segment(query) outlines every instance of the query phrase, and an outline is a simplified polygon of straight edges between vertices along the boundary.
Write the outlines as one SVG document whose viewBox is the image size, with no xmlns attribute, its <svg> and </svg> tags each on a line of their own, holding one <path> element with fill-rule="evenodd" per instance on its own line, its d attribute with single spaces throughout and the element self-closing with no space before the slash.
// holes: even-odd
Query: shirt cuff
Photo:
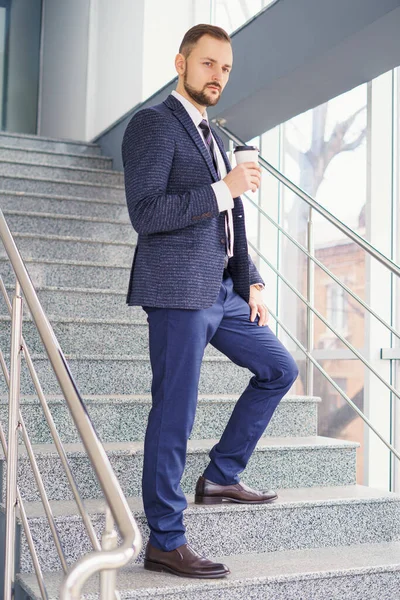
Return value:
<svg viewBox="0 0 400 600">
<path fill-rule="evenodd" d="M 215 194 L 219 210 L 221 212 L 225 210 L 232 209 L 234 206 L 234 201 L 230 192 L 229 188 L 226 183 L 222 180 L 211 184 Z"/>
</svg>

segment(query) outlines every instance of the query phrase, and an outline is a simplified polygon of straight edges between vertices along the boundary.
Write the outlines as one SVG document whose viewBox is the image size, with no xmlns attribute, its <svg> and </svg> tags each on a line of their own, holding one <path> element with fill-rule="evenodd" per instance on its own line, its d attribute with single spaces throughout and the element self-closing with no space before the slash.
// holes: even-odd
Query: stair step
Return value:
<svg viewBox="0 0 400 600">
<path fill-rule="evenodd" d="M 304 487 L 331 485 L 335 486 L 355 484 L 355 472 L 357 443 L 317 436 L 299 438 L 279 437 L 261 438 L 243 474 L 243 480 L 249 485 L 257 489 Z M 125 496 L 141 496 L 141 478 L 143 459 L 143 442 L 132 442 L 130 443 L 105 443 L 104 446 Z M 66 478 L 54 446 L 50 444 L 34 445 L 37 462 L 50 500 L 67 500 L 72 498 Z M 100 498 L 102 494 L 82 444 L 65 444 L 65 449 L 82 498 Z M 189 440 L 186 466 L 182 481 L 182 488 L 185 493 L 193 493 L 198 478 L 209 462 L 208 453 L 218 440 L 204 439 L 202 440 Z M 18 481 L 22 497 L 28 501 L 37 501 L 39 498 L 24 447 L 20 447 L 19 454 Z M 2 498 L 4 494 L 4 458 L 1 454 L 1 463 L 3 474 Z"/>
<path fill-rule="evenodd" d="M 10 192 L 0 191 L 0 205 L 3 211 L 17 210 L 21 212 L 51 213 L 59 215 L 78 216 L 94 217 L 112 220 L 121 220 L 128 221 L 129 219 L 126 202 L 118 203 L 105 200 L 100 201 L 95 199 L 87 198 L 76 198 L 69 196 L 61 196 L 38 194 L 28 194 L 16 192 Z"/>
<path fill-rule="evenodd" d="M 341 547 L 283 551 L 274 553 L 242 554 L 226 557 L 213 555 L 212 558 L 229 566 L 231 574 L 225 578 L 214 580 L 205 580 L 182 578 L 167 574 L 150 572 L 137 565 L 129 565 L 118 572 L 117 587 L 124 599 L 181 600 L 241 600 L 245 598 L 251 600 L 391 600 L 399 599 L 400 577 L 400 542 L 376 544 L 363 544 Z M 17 575 L 18 584 L 28 593 L 31 600 L 40 600 L 40 594 L 35 574 Z M 58 600 L 60 585 L 64 577 L 62 572 L 44 574 L 49 600 Z M 99 600 L 99 576 L 93 576 L 84 586 L 83 591 L 92 600 Z"/>
<path fill-rule="evenodd" d="M 100 219 L 95 217 L 91 217 L 64 215 L 59 215 L 52 213 L 24 213 L 20 211 L 9 211 L 5 210 L 3 212 L 9 227 L 12 233 L 29 233 L 68 236 L 107 242 L 112 241 L 129 242 L 133 243 L 137 240 L 137 235 L 129 221 L 113 221 L 109 219 Z"/>
<path fill-rule="evenodd" d="M 24 260 L 28 259 L 35 260 L 45 260 L 50 258 L 54 260 L 72 260 L 92 262 L 99 262 L 113 266 L 130 267 L 132 262 L 135 248 L 135 244 L 127 242 L 106 242 L 95 239 L 86 239 L 82 237 L 75 237 L 68 235 L 57 235 L 36 233 L 14 233 L 13 235 L 16 244 Z M 0 257 L 6 257 L 7 255 L 4 247 L 0 245 Z"/>
<path fill-rule="evenodd" d="M 129 319 L 146 321 L 146 314 L 140 306 L 129 307 L 126 303 L 126 286 L 120 290 L 112 290 L 92 288 L 64 287 L 40 286 L 36 285 L 36 289 L 39 299 L 46 314 L 51 315 L 53 319 L 57 317 L 68 318 L 84 317 L 90 319 Z M 10 299 L 14 291 L 14 285 L 6 285 Z M 0 303 L 2 314 L 6 314 L 5 306 Z M 29 312 L 25 305 L 24 312 Z"/>
<path fill-rule="evenodd" d="M 151 407 L 151 395 L 106 396 L 84 396 L 85 405 L 102 442 L 120 442 L 143 441 L 149 412 Z M 315 436 L 317 432 L 317 405 L 320 400 L 316 397 L 286 396 L 279 404 L 264 434 L 269 437 L 288 437 Z M 199 395 L 195 421 L 190 439 L 215 438 L 220 437 L 232 412 L 238 396 L 220 395 Z M 32 444 L 47 444 L 53 441 L 38 399 L 34 397 L 21 397 L 21 410 Z M 47 396 L 46 398 L 58 431 L 64 443 L 79 443 L 80 439 L 63 396 Z M 4 431 L 8 432 L 8 397 L 0 398 L 0 418 Z"/>
<path fill-rule="evenodd" d="M 150 362 L 148 354 L 138 355 L 65 355 L 81 394 L 129 394 L 133 393 L 144 394 L 150 393 L 152 376 Z M 206 355 L 202 361 L 199 384 L 199 394 L 240 394 L 247 386 L 252 373 L 246 369 L 238 366 L 220 354 L 219 356 Z M 33 361 L 43 388 L 46 394 L 60 394 L 59 386 L 48 360 L 47 356 L 43 354 L 32 354 Z M 21 393 L 30 395 L 35 393 L 33 385 L 23 362 L 21 373 Z M 6 393 L 6 386 L 4 381 L 0 378 L 0 394 Z"/>
<path fill-rule="evenodd" d="M 0 161 L 7 160 L 7 161 L 29 163 L 35 164 L 37 163 L 47 165 L 73 167 L 75 166 L 83 168 L 112 170 L 113 159 L 108 157 L 69 152 L 70 153 L 64 153 L 38 149 L 39 148 L 22 148 L 14 147 L 10 145 L 4 145 L 0 139 Z"/>
<path fill-rule="evenodd" d="M 0 160 L 0 177 L 28 177 L 76 182 L 81 182 L 102 184 L 112 186 L 122 186 L 124 182 L 124 176 L 122 172 L 110 170 L 92 169 L 75 166 L 59 166 L 34 163 L 15 162 L 11 160 Z"/>
<path fill-rule="evenodd" d="M 108 186 L 103 184 L 80 182 L 75 182 L 34 177 L 24 177 L 0 176 L 0 194 L 5 191 L 24 192 L 28 194 L 35 193 L 42 193 L 48 195 L 60 195 L 73 196 L 96 199 L 113 200 L 122 204 L 125 200 L 125 193 L 124 186 Z"/>
<path fill-rule="evenodd" d="M 64 353 L 68 355 L 89 355 L 95 347 L 104 354 L 113 355 L 118 355 L 118 353 L 149 356 L 148 338 L 148 325 L 142 321 L 138 322 L 129 319 L 125 321 L 111 320 L 107 322 L 98 319 L 93 320 L 73 318 L 67 319 L 50 320 L 57 338 Z M 40 336 L 34 323 L 28 317 L 23 324 L 23 335 L 28 349 L 35 354 L 42 352 L 43 347 Z M 10 352 L 11 323 L 9 316 L 0 316 L 0 348 L 6 353 Z M 209 343 L 205 351 L 205 356 L 224 356 Z"/>
<path fill-rule="evenodd" d="M 187 536 L 191 545 L 206 556 L 221 555 L 228 557 L 232 555 L 255 553 L 266 553 L 270 556 L 277 552 L 305 549 L 396 542 L 400 541 L 400 495 L 357 485 L 344 486 L 286 489 L 277 489 L 278 499 L 271 503 L 263 505 L 243 505 L 231 503 L 210 506 L 194 504 L 194 495 L 187 496 L 188 506 L 184 514 Z M 90 551 L 90 543 L 74 501 L 52 501 L 51 505 L 69 565 L 75 563 L 80 557 Z M 52 539 L 42 503 L 24 503 L 34 539 L 41 539 L 40 554 L 41 567 L 45 571 L 58 571 L 61 567 Z M 142 563 L 149 532 L 141 499 L 130 497 L 128 503 L 141 531 L 144 546 L 136 562 Z M 86 500 L 85 505 L 96 531 L 103 532 L 105 525 L 105 505 L 103 500 Z M 21 571 L 32 572 L 33 566 L 24 534 L 21 546 Z"/>
<path fill-rule="evenodd" d="M 67 153 L 71 152 L 86 155 L 100 156 L 102 151 L 100 145 L 87 142 L 65 139 L 57 139 L 48 137 L 44 137 L 26 134 L 18 134 L 3 132 L 0 135 L 0 145 L 12 146 L 19 149 L 26 148 L 32 148 L 42 150 L 47 150 L 52 152 Z"/>
<path fill-rule="evenodd" d="M 34 260 L 26 258 L 24 262 L 35 287 L 47 286 L 88 288 L 92 287 L 97 289 L 101 288 L 122 291 L 126 294 L 128 286 L 130 271 L 130 267 L 111 266 L 108 264 L 97 262 L 60 260 Z M 0 273 L 6 285 L 12 285 L 15 280 L 14 272 L 8 259 L 0 258 Z"/>
</svg>

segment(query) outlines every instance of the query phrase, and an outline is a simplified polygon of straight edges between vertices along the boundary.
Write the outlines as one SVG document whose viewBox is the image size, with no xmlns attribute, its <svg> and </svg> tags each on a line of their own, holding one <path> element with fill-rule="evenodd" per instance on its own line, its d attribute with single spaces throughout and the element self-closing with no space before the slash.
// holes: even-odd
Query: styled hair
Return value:
<svg viewBox="0 0 400 600">
<path fill-rule="evenodd" d="M 194 26 L 186 32 L 180 45 L 179 49 L 179 53 L 183 54 L 187 58 L 201 37 L 208 35 L 214 38 L 231 43 L 231 39 L 224 29 L 220 28 L 220 27 L 208 24 L 199 24 Z"/>
</svg>

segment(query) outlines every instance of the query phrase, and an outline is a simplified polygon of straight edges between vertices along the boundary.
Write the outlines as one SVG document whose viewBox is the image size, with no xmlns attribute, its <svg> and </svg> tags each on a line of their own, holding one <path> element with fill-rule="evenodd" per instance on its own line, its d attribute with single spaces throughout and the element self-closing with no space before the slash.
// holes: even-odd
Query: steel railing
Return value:
<svg viewBox="0 0 400 600">
<path fill-rule="evenodd" d="M 19 489 L 17 485 L 18 437 L 21 432 L 61 563 L 65 575 L 60 592 L 61 600 L 78 600 L 84 583 L 92 575 L 100 571 L 100 588 L 102 600 L 109 600 L 120 597 L 115 589 L 116 579 L 116 570 L 138 556 L 142 543 L 141 535 L 103 446 L 98 437 L 56 337 L 40 303 L 23 261 L 16 246 L 3 214 L 0 209 L 0 236 L 16 277 L 15 293 L 11 304 L 5 286 L 0 276 L 0 288 L 11 316 L 10 373 L 7 368 L 3 353 L 0 349 L 0 363 L 9 394 L 8 444 L 0 423 L 0 438 L 7 467 L 5 565 L 4 600 L 9 600 L 13 597 L 15 586 L 15 527 L 18 507 L 42 597 L 47 598 L 46 587 Z M 82 557 L 69 570 L 50 505 L 20 409 L 20 380 L 22 355 L 25 360 L 57 450 L 76 501 L 94 551 Z M 43 343 L 48 357 L 98 480 L 106 501 L 106 518 L 102 544 L 98 540 L 89 516 L 85 508 L 44 394 L 28 349 L 22 336 L 22 323 L 23 301 L 21 291 Z M 117 547 L 117 535 L 114 528 L 115 522 L 122 539 L 122 544 Z"/>
<path fill-rule="evenodd" d="M 311 314 L 317 316 L 326 326 L 364 365 L 370 372 L 374 374 L 393 395 L 400 400 L 400 392 L 384 379 L 350 342 L 328 322 L 325 318 L 312 304 L 311 300 L 314 295 L 314 276 L 310 271 L 312 266 L 317 265 L 371 315 L 373 316 L 400 340 L 400 333 L 381 317 L 364 301 L 317 259 L 313 253 L 313 233 L 310 224 L 313 209 L 319 213 L 357 245 L 382 264 L 394 275 L 400 277 L 400 267 L 336 217 L 269 163 L 260 155 L 259 160 L 260 165 L 301 199 L 308 204 L 310 211 L 308 236 L 309 244 L 307 249 L 285 230 L 245 193 L 246 200 L 256 208 L 262 217 L 266 218 L 271 224 L 303 253 L 308 258 L 307 285 L 307 299 L 303 296 L 275 266 L 250 241 L 249 244 L 259 257 L 276 275 L 301 301 L 307 307 L 307 321 L 308 327 L 307 348 L 293 335 L 277 316 L 269 309 L 270 314 L 306 357 L 307 363 L 307 385 L 312 379 L 310 372 L 313 367 L 317 368 L 324 377 L 379 438 L 396 458 L 400 460 L 400 454 L 393 445 L 384 438 L 367 417 L 355 404 L 315 359 L 311 354 L 313 342 L 313 330 Z M 227 137 L 231 142 L 242 146 L 246 143 L 224 126 L 222 120 L 215 120 L 217 126 Z M 312 394 L 312 389 L 308 388 L 305 393 Z"/>
</svg>

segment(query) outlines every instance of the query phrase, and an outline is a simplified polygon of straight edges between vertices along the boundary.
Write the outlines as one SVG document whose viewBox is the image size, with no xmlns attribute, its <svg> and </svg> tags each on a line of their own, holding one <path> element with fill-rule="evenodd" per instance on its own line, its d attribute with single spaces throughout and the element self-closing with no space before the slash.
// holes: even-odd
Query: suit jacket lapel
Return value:
<svg viewBox="0 0 400 600">
<path fill-rule="evenodd" d="M 169 95 L 164 102 L 173 112 L 175 116 L 182 124 L 192 139 L 196 147 L 203 157 L 213 177 L 214 181 L 218 181 L 218 176 L 214 166 L 210 153 L 206 147 L 204 142 L 200 136 L 200 134 L 193 122 L 193 121 L 184 107 L 173 95 Z"/>
</svg>

